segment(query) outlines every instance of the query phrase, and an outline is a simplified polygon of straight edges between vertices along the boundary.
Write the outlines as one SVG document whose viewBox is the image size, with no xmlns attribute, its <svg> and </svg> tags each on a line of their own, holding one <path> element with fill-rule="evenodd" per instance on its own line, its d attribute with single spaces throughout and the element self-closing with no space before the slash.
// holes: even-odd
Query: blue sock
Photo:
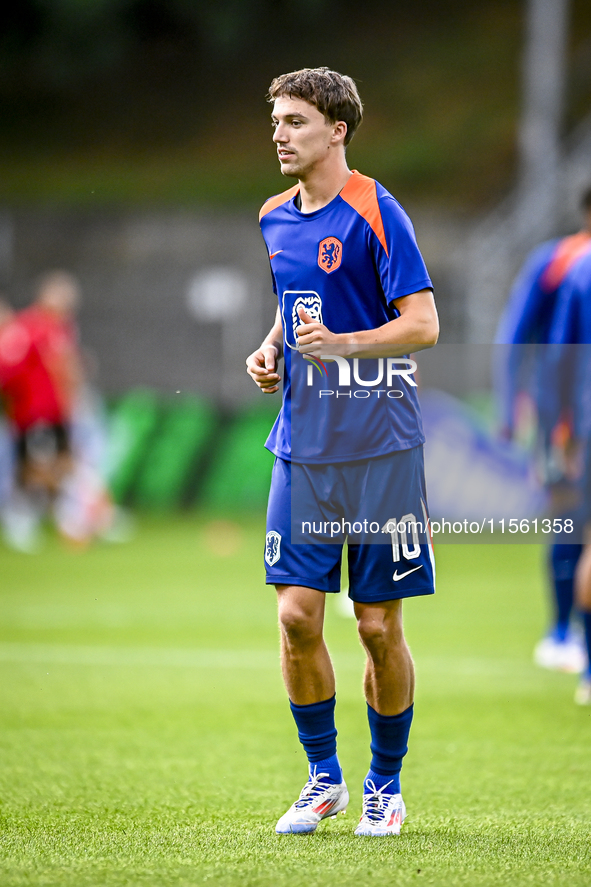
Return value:
<svg viewBox="0 0 591 887">
<path fill-rule="evenodd" d="M 337 754 L 323 760 L 313 762 L 309 762 L 309 770 L 310 774 L 316 773 L 317 774 L 328 774 L 329 781 L 334 782 L 339 784 L 343 781 L 342 772 Z"/>
<path fill-rule="evenodd" d="M 328 773 L 330 780 L 337 783 L 342 782 L 342 773 L 338 760 L 336 750 L 336 741 L 337 733 L 334 716 L 336 701 L 336 696 L 321 702 L 308 705 L 297 705 L 290 700 L 290 706 L 298 731 L 298 737 L 304 748 L 312 771 Z"/>
<path fill-rule="evenodd" d="M 369 772 L 365 779 L 371 779 L 378 790 L 390 782 L 387 792 L 394 794 L 400 792 L 400 772 L 402 765 L 402 760 L 408 749 L 408 739 L 413 716 L 413 705 L 400 714 L 392 716 L 381 715 L 368 704 L 368 717 L 371 735 L 371 744 L 372 758 Z"/>
<path fill-rule="evenodd" d="M 591 612 L 583 611 L 581 613 L 584 629 L 586 647 L 588 659 L 587 675 L 591 677 Z"/>
<path fill-rule="evenodd" d="M 376 789 L 379 790 L 386 786 L 386 790 L 383 794 L 397 794 L 401 792 L 400 779 L 400 772 L 390 775 L 384 775 L 376 773 L 371 767 L 364 780 L 364 791 L 366 794 L 368 780 L 371 780 Z"/>
<path fill-rule="evenodd" d="M 557 642 L 562 643 L 566 640 L 568 634 L 573 598 L 573 579 L 568 580 L 555 580 L 554 585 L 556 612 L 556 620 L 552 635 Z"/>
<path fill-rule="evenodd" d="M 562 642 L 566 639 L 573 607 L 574 591 L 574 576 L 577 562 L 583 546 L 576 544 L 554 544 L 551 548 L 550 554 L 554 596 L 555 624 L 552 634 L 557 641 Z"/>
</svg>

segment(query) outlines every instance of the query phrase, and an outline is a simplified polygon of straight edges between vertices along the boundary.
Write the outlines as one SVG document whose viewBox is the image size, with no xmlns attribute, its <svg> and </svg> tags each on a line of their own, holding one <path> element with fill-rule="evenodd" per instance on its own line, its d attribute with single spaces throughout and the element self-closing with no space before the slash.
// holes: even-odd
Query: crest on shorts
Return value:
<svg viewBox="0 0 591 887">
<path fill-rule="evenodd" d="M 303 296 L 298 296 L 294 303 L 292 311 L 292 318 L 294 341 L 297 344 L 297 338 L 296 330 L 302 323 L 298 313 L 298 308 L 302 307 L 314 322 L 323 323 L 322 312 L 322 302 L 320 297 L 317 293 L 313 293 Z"/>
<path fill-rule="evenodd" d="M 280 558 L 280 552 L 281 536 L 275 531 L 271 531 L 266 534 L 265 556 L 265 560 L 269 566 L 273 566 Z"/>
<path fill-rule="evenodd" d="M 327 237 L 322 240 L 319 245 L 318 258 L 318 264 L 327 274 L 336 270 L 340 267 L 342 259 L 342 253 L 343 249 L 341 241 L 335 237 Z"/>
</svg>

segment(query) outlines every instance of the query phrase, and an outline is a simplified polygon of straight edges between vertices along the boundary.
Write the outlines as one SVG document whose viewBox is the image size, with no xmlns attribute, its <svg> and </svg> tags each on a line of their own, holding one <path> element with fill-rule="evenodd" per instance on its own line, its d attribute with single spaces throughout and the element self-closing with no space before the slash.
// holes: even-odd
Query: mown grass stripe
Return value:
<svg viewBox="0 0 591 887">
<path fill-rule="evenodd" d="M 228 649 L 204 649 L 53 644 L 6 642 L 0 644 L 0 662 L 11 663 L 51 663 L 67 665 L 112 666 L 133 666 L 195 668 L 262 669 L 278 667 L 278 650 Z M 530 676 L 536 673 L 527 663 L 516 663 L 514 659 L 503 659 L 480 657 L 421 656 L 417 664 L 419 672 L 426 673 L 434 672 L 457 676 L 520 677 Z M 358 651 L 350 653 L 337 652 L 332 655 L 336 668 L 358 668 L 364 656 Z"/>
</svg>

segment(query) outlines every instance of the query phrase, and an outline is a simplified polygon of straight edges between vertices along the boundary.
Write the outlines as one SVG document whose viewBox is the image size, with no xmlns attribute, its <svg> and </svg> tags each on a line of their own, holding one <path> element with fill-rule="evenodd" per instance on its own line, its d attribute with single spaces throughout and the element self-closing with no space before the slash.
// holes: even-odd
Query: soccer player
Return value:
<svg viewBox="0 0 591 887">
<path fill-rule="evenodd" d="M 1 392 L 0 395 L 0 516 L 2 515 L 5 504 L 9 499 L 13 488 L 14 472 L 14 458 L 11 432 L 3 414 Z M 0 295 L 0 342 L 3 328 L 12 321 L 15 312 L 9 302 Z"/>
<path fill-rule="evenodd" d="M 73 323 L 73 315 L 78 302 L 78 283 L 68 272 L 49 272 L 39 281 L 35 303 L 7 320 L 0 330 L 0 393 L 16 440 L 17 466 L 17 484 L 3 514 L 6 534 L 16 546 L 26 550 L 33 550 L 38 522 L 48 503 L 54 500 L 72 467 L 70 428 L 73 408 L 82 377 L 81 364 Z"/>
<path fill-rule="evenodd" d="M 562 487 L 564 480 L 551 465 L 552 439 L 553 430 L 546 411 L 548 374 L 545 368 L 546 349 L 538 348 L 534 351 L 523 346 L 542 346 L 549 343 L 559 290 L 582 259 L 591 252 L 591 189 L 587 189 L 580 200 L 584 223 L 578 234 L 551 240 L 536 247 L 528 257 L 514 284 L 500 322 L 496 339 L 497 343 L 511 345 L 502 368 L 501 391 L 502 422 L 504 437 L 513 436 L 518 391 L 526 389 L 536 407 L 542 447 L 550 470 L 546 480 L 550 486 L 558 481 Z M 550 548 L 549 565 L 552 582 L 554 620 L 546 635 L 534 648 L 534 660 L 541 667 L 579 673 L 585 666 L 586 656 L 577 636 L 570 628 L 574 597 L 574 574 L 581 551 L 581 544 L 554 543 Z"/>
<path fill-rule="evenodd" d="M 575 702 L 582 705 L 591 705 L 591 251 L 572 270 L 565 280 L 558 293 L 557 304 L 549 337 L 551 343 L 562 347 L 553 353 L 554 368 L 559 376 L 562 399 L 556 407 L 569 409 L 573 417 L 573 432 L 581 453 L 582 473 L 579 484 L 580 504 L 576 514 L 578 529 L 583 525 L 583 539 L 585 546 L 577 566 L 575 581 L 577 602 L 584 626 L 587 656 L 587 663 L 576 691 Z"/>
<path fill-rule="evenodd" d="M 402 626 L 402 599 L 434 592 L 434 565 L 428 537 L 422 447 L 424 439 L 414 382 L 404 375 L 408 352 L 434 346 L 438 336 L 438 321 L 430 281 L 409 219 L 395 199 L 376 181 L 348 168 L 345 150 L 362 119 L 362 105 L 353 79 L 325 68 L 305 69 L 278 77 L 271 84 L 273 136 L 282 174 L 297 179 L 297 185 L 265 202 L 260 219 L 279 305 L 274 325 L 260 347 L 247 358 L 247 371 L 264 394 L 280 389 L 279 360 L 284 357 L 282 408 L 265 446 L 276 455 L 270 491 L 265 554 L 267 584 L 277 587 L 282 671 L 299 737 L 309 760 L 309 781 L 276 826 L 277 834 L 314 832 L 320 820 L 346 810 L 349 796 L 337 754 L 335 719 L 335 676 L 323 635 L 326 593 L 339 592 L 342 549 L 348 535 L 349 594 L 354 603 L 360 639 L 367 656 L 364 684 L 373 754 L 363 788 L 363 811 L 356 835 L 379 836 L 399 834 L 406 813 L 400 790 L 400 772 L 413 716 L 414 669 Z M 307 538 L 300 517 L 321 517 L 321 528 Z M 369 518 L 376 520 L 370 535 L 354 530 Z M 314 387 L 315 372 L 324 373 L 321 391 Z M 342 527 L 334 539 L 327 523 Z M 416 530 L 418 516 L 423 522 L 421 537 Z M 396 377 L 397 388 L 387 386 Z"/>
</svg>

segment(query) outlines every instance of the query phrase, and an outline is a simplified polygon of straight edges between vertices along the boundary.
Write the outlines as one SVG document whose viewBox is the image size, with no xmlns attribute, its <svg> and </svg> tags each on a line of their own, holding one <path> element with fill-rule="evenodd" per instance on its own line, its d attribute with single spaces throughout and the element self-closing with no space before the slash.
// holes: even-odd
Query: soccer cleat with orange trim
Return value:
<svg viewBox="0 0 591 887">
<path fill-rule="evenodd" d="M 355 831 L 355 835 L 362 836 L 378 836 L 399 835 L 406 815 L 406 809 L 401 794 L 390 794 L 385 792 L 390 782 L 378 790 L 371 779 L 366 779 L 364 785 L 363 810 L 360 822 Z"/>
<path fill-rule="evenodd" d="M 338 784 L 328 781 L 328 773 L 316 773 L 315 766 L 298 799 L 278 821 L 276 827 L 276 834 L 314 833 L 319 822 L 328 817 L 336 817 L 337 813 L 345 813 L 349 800 L 349 795 L 345 782 Z"/>
</svg>

